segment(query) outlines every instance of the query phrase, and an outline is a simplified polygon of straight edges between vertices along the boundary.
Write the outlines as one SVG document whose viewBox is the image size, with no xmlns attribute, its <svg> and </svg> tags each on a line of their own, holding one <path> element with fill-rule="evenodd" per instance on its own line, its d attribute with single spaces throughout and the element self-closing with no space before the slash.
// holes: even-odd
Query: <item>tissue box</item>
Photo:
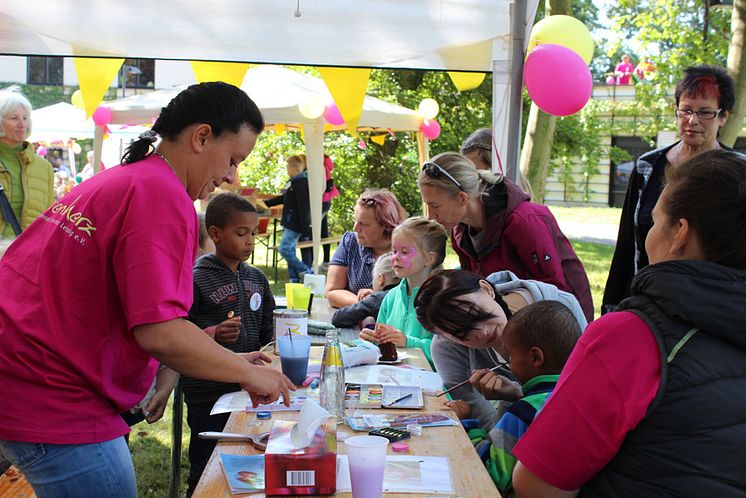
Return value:
<svg viewBox="0 0 746 498">
<path fill-rule="evenodd" d="M 290 433 L 296 423 L 292 421 L 274 420 L 265 453 L 265 495 L 328 495 L 336 493 L 336 421 L 329 419 L 317 429 L 309 445 L 298 449 L 292 444 Z"/>
</svg>

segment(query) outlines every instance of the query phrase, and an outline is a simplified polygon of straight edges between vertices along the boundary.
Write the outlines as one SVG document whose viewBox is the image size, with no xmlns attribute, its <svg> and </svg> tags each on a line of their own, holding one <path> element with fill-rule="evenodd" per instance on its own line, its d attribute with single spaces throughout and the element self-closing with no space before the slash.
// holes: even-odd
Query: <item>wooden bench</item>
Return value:
<svg viewBox="0 0 746 498">
<path fill-rule="evenodd" d="M 277 282 L 278 276 L 278 272 L 277 265 L 278 257 L 282 257 L 279 253 L 279 244 L 271 247 L 273 254 L 274 278 L 275 282 Z M 341 235 L 337 235 L 320 239 L 320 246 L 336 244 L 341 240 L 342 236 Z M 313 240 L 307 240 L 305 241 L 299 241 L 296 246 L 297 249 L 313 248 Z"/>
<path fill-rule="evenodd" d="M 0 496 L 4 498 L 35 498 L 36 496 L 32 488 L 23 475 L 23 473 L 14 466 L 10 466 L 0 477 Z"/>
</svg>

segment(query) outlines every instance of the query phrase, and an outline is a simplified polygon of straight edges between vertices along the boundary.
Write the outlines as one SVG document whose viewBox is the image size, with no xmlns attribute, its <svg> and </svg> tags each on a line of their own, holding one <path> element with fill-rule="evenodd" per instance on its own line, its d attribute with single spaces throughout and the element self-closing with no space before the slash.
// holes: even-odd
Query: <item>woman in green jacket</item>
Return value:
<svg viewBox="0 0 746 498">
<path fill-rule="evenodd" d="M 16 86 L 0 91 L 0 185 L 8 203 L 0 213 L 0 238 L 15 238 L 18 234 L 12 225 L 8 209 L 12 210 L 21 231 L 27 227 L 48 208 L 54 199 L 53 185 L 54 181 L 52 165 L 43 158 L 35 154 L 33 145 L 25 140 L 31 135 L 31 103 L 18 90 Z"/>
</svg>

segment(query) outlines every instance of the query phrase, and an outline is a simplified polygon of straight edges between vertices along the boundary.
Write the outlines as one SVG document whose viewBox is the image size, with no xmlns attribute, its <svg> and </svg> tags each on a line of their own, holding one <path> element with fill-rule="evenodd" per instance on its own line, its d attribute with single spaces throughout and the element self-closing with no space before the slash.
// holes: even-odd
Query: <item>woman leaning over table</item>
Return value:
<svg viewBox="0 0 746 498">
<path fill-rule="evenodd" d="M 513 452 L 520 462 L 512 478 L 518 497 L 688 497 L 746 497 L 746 473 L 743 466 L 746 443 L 746 404 L 741 393 L 746 392 L 746 159 L 735 153 L 717 150 L 701 154 L 666 172 L 665 187 L 653 211 L 654 224 L 645 241 L 651 264 L 639 272 L 632 283 L 631 296 L 620 304 L 618 312 L 605 314 L 587 327 L 565 366 L 555 390 Z"/>
<path fill-rule="evenodd" d="M 734 82 L 723 67 L 703 65 L 688 68 L 684 72 L 684 78 L 678 82 L 675 91 L 676 108 L 675 113 L 680 140 L 672 145 L 646 153 L 637 160 L 630 177 L 621 216 L 616 246 L 603 296 L 602 313 L 614 310 L 617 304 L 629 296 L 632 279 L 638 271 L 648 265 L 648 255 L 645 248 L 646 237 L 652 226 L 652 211 L 660 195 L 662 182 L 666 169 L 672 166 L 677 166 L 703 152 L 714 149 L 732 150 L 718 142 L 718 131 L 726 122 L 735 103 Z"/>
<path fill-rule="evenodd" d="M 335 307 L 341 308 L 355 303 L 372 293 L 372 270 L 378 257 L 391 250 L 391 236 L 393 229 L 406 218 L 406 213 L 394 194 L 384 189 L 376 190 L 368 189 L 358 199 L 354 209 L 355 223 L 353 232 L 345 232 L 329 265 L 326 287 L 326 294 L 330 304 Z"/>
<path fill-rule="evenodd" d="M 560 289 L 571 293 L 576 297 L 589 321 L 593 320 L 593 306 L 589 283 L 583 267 L 550 211 L 544 206 L 532 203 L 528 195 L 507 179 L 487 171 L 476 170 L 474 164 L 461 154 L 448 152 L 440 154 L 423 165 L 418 181 L 423 201 L 428 206 L 428 216 L 438 221 L 451 231 L 451 243 L 460 260 L 461 268 L 472 271 L 484 277 L 497 271 L 510 270 L 520 279 L 531 279 L 553 284 Z"/>
<path fill-rule="evenodd" d="M 0 91 L 0 186 L 8 200 L 18 226 L 14 227 L 10 213 L 6 212 L 7 208 L 0 210 L 0 237 L 13 238 L 18 235 L 16 228 L 22 230 L 28 227 L 40 214 L 46 210 L 54 199 L 54 176 L 51 164 L 43 158 L 36 155 L 32 144 L 25 140 L 31 135 L 31 103 L 18 91 L 17 87 L 14 87 Z"/>
<path fill-rule="evenodd" d="M 135 497 L 137 493 L 131 457 L 123 437 L 129 429 L 119 414 L 141 400 L 152 383 L 159 361 L 180 373 L 204 379 L 238 383 L 251 393 L 254 402 L 272 402 L 293 388 L 291 382 L 278 371 L 253 364 L 270 359 L 258 353 L 239 355 L 226 350 L 185 319 L 192 302 L 192 268 L 196 255 L 199 225 L 192 201 L 206 198 L 220 183 L 233 181 L 237 166 L 251 151 L 264 124 L 257 106 L 238 88 L 221 82 L 195 84 L 182 91 L 164 108 L 152 128 L 131 145 L 123 157 L 122 166 L 109 169 L 80 184 L 41 215 L 7 251 L 0 262 L 0 343 L 0 449 L 25 475 L 39 498 L 70 496 L 81 497 Z M 149 153 L 158 134 L 162 139 L 154 153 Z"/>
</svg>

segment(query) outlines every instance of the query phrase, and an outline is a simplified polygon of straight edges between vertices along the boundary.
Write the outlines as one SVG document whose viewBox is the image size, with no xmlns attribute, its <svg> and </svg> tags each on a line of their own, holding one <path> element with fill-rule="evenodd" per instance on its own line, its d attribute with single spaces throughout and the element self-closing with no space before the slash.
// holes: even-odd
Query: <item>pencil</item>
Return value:
<svg viewBox="0 0 746 498">
<path fill-rule="evenodd" d="M 399 398 L 388 404 L 385 406 L 391 406 L 396 404 L 402 401 L 404 401 L 412 397 L 413 395 L 413 393 L 409 393 L 411 394 L 408 394 Z"/>
<path fill-rule="evenodd" d="M 434 397 L 439 397 L 448 393 L 456 389 L 465 385 L 465 384 L 469 383 L 470 379 L 464 381 L 457 384 L 437 395 Z M 509 360 L 505 362 L 503 362 L 488 370 L 491 371 L 495 371 L 509 364 Z"/>
</svg>

